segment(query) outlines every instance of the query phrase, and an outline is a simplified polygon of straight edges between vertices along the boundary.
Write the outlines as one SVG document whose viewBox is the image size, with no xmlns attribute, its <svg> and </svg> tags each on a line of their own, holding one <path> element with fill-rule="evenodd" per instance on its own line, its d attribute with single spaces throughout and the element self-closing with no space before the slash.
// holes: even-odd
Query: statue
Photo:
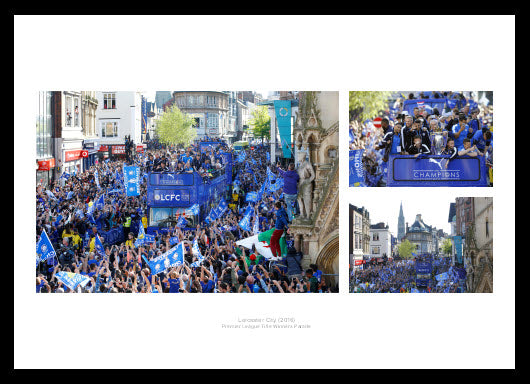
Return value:
<svg viewBox="0 0 530 384">
<path fill-rule="evenodd" d="M 312 183 L 315 177 L 315 174 L 312 166 L 308 159 L 308 154 L 304 152 L 298 152 L 297 154 L 300 164 L 297 170 L 300 179 L 298 183 L 298 195 L 297 199 L 300 210 L 300 214 L 301 218 L 310 218 L 312 203 L 312 196 L 313 188 Z"/>
</svg>

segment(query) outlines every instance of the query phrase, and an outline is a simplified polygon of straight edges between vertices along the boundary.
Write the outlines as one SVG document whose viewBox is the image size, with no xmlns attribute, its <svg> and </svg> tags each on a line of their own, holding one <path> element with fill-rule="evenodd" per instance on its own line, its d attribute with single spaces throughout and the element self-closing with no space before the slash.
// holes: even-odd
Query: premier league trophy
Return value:
<svg viewBox="0 0 530 384">
<path fill-rule="evenodd" d="M 441 155 L 442 152 L 446 145 L 446 139 L 442 133 L 440 132 L 435 132 L 432 136 L 432 141 L 435 153 L 435 155 Z"/>
</svg>

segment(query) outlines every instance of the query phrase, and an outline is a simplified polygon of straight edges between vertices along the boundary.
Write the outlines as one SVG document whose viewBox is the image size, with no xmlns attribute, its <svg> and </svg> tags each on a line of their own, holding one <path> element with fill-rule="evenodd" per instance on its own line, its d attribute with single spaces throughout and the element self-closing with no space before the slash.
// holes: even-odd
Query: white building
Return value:
<svg viewBox="0 0 530 384">
<path fill-rule="evenodd" d="M 95 93 L 98 101 L 98 107 L 96 113 L 97 132 L 100 139 L 100 146 L 116 146 L 116 153 L 113 148 L 109 148 L 109 154 L 119 154 L 125 143 L 125 136 L 130 136 L 136 146 L 142 143 L 142 125 L 141 121 L 142 117 L 142 110 L 141 105 L 142 101 L 141 92 L 121 91 L 104 91 Z"/>
<path fill-rule="evenodd" d="M 59 140 L 60 153 L 56 153 L 59 160 L 60 173 L 65 172 L 69 173 L 78 172 L 84 172 L 82 159 L 84 133 L 83 131 L 81 113 L 81 91 L 63 91 L 61 94 L 60 106 L 61 116 L 60 120 L 61 124 L 61 137 Z"/>
<path fill-rule="evenodd" d="M 385 256 L 392 259 L 391 244 L 391 236 L 388 225 L 386 225 L 383 223 L 379 223 L 371 226 L 369 231 L 370 237 L 369 248 L 370 252 L 369 257 L 372 258 L 381 258 Z"/>
</svg>

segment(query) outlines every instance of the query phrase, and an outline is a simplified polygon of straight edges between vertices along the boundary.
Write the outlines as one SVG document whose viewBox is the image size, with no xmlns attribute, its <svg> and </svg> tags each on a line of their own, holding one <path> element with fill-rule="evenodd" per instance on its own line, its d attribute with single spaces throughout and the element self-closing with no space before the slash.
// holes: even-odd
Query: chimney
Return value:
<svg viewBox="0 0 530 384">
<path fill-rule="evenodd" d="M 421 214 L 417 214 L 416 217 L 416 221 L 422 222 L 420 221 L 422 221 L 421 218 Z"/>
<path fill-rule="evenodd" d="M 409 230 L 409 226 L 407 221 L 406 223 L 406 232 L 410 231 Z"/>
</svg>

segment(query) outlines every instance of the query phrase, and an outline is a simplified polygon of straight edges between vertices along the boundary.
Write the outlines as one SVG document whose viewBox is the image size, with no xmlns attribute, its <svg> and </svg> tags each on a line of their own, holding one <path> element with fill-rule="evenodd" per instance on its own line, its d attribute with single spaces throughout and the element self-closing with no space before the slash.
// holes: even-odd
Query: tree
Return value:
<svg viewBox="0 0 530 384">
<path fill-rule="evenodd" d="M 256 137 L 261 137 L 263 144 L 263 138 L 266 137 L 270 140 L 270 127 L 271 129 L 270 117 L 268 113 L 268 108 L 265 106 L 260 106 L 254 109 L 253 109 L 251 113 L 252 117 L 249 121 L 250 132 Z"/>
<path fill-rule="evenodd" d="M 452 243 L 451 239 L 445 239 L 442 245 L 442 253 L 447 255 L 451 255 L 452 253 Z"/>
<path fill-rule="evenodd" d="M 191 116 L 183 112 L 175 105 L 174 105 L 165 110 L 156 122 L 156 135 L 160 143 L 171 145 L 181 145 L 188 146 L 194 140 L 197 135 L 196 129 L 192 126 L 195 124 L 195 119 Z"/>
<path fill-rule="evenodd" d="M 392 93 L 388 91 L 349 91 L 349 104 L 350 120 L 356 120 L 363 121 L 367 119 L 372 119 L 378 116 L 380 112 L 387 110 L 388 104 L 388 100 Z"/>
<path fill-rule="evenodd" d="M 416 246 L 415 245 L 411 243 L 406 239 L 406 240 L 402 241 L 400 245 L 398 247 L 398 252 L 400 257 L 406 259 L 410 259 L 414 256 L 412 256 L 412 252 L 416 250 Z"/>
</svg>

